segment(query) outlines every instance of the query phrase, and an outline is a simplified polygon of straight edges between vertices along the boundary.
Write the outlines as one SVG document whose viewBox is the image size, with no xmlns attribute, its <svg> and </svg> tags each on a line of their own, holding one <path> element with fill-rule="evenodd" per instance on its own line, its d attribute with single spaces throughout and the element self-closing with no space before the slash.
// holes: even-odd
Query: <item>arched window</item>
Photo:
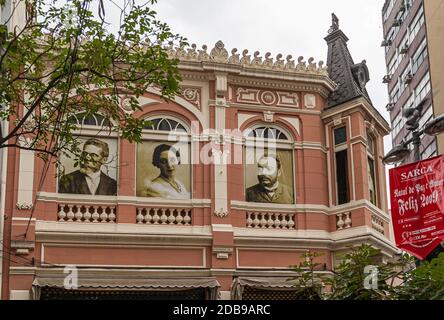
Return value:
<svg viewBox="0 0 444 320">
<path fill-rule="evenodd" d="M 136 195 L 142 197 L 185 200 L 191 198 L 192 190 L 192 176 L 190 126 L 184 121 L 178 118 L 167 116 L 159 116 L 158 115 L 146 119 L 148 123 L 144 128 L 142 135 L 142 143 L 137 144 L 136 189 Z"/>
<path fill-rule="evenodd" d="M 244 162 L 245 200 L 249 202 L 281 204 L 294 204 L 294 171 L 294 162 L 293 158 L 294 150 L 293 139 L 291 135 L 283 129 L 276 126 L 258 125 L 247 129 L 244 133 L 245 140 L 244 153 Z"/>
<path fill-rule="evenodd" d="M 77 124 L 80 126 L 88 125 L 88 126 L 109 127 L 110 125 L 109 121 L 104 116 L 97 113 L 93 114 L 89 114 L 85 113 L 81 113 L 74 115 L 71 116 L 68 120 L 68 122 L 73 124 Z"/>
<path fill-rule="evenodd" d="M 184 127 L 186 126 L 178 121 L 178 120 L 170 118 L 164 117 L 160 117 L 156 118 L 149 119 L 148 118 L 149 124 L 144 127 L 144 129 L 156 131 L 177 132 L 188 132 L 188 130 Z"/>
<path fill-rule="evenodd" d="M 67 152 L 60 155 L 59 176 L 57 191 L 62 194 L 74 194 L 83 197 L 84 195 L 105 196 L 117 196 L 118 176 L 118 153 L 117 132 L 110 131 L 110 122 L 105 116 L 98 113 L 83 112 L 70 116 L 67 121 L 77 126 L 72 132 L 77 136 L 78 148 L 70 150 L 74 153 Z"/>
<path fill-rule="evenodd" d="M 264 127 L 258 127 L 254 129 L 249 132 L 248 137 L 264 139 L 268 139 L 279 140 L 289 141 L 289 139 L 287 135 L 279 129 L 271 127 L 267 127 L 263 126 Z"/>
</svg>

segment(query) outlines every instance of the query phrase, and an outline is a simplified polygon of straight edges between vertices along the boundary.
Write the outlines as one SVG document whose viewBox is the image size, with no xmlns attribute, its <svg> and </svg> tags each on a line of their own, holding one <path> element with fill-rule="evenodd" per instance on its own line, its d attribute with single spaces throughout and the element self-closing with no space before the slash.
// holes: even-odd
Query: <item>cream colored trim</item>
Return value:
<svg viewBox="0 0 444 320">
<path fill-rule="evenodd" d="M 304 141 L 300 142 L 295 142 L 294 144 L 294 148 L 296 149 L 300 149 L 305 150 L 303 149 L 319 150 L 326 154 L 328 153 L 328 149 L 320 143 L 308 141 Z"/>
<path fill-rule="evenodd" d="M 37 268 L 35 267 L 15 267 L 11 266 L 10 269 L 10 275 L 34 275 Z"/>
<path fill-rule="evenodd" d="M 33 204 L 33 193 L 34 171 L 34 157 L 35 151 L 20 149 L 19 154 L 19 164 L 18 183 L 17 200 L 17 204 L 16 204 L 18 208 L 23 207 L 32 208 Z"/>
<path fill-rule="evenodd" d="M 365 98 L 358 98 L 339 106 L 333 108 L 329 108 L 323 111 L 321 118 L 326 119 L 334 116 L 361 106 L 375 118 L 380 127 L 384 131 L 385 135 L 389 134 L 391 131 L 390 125 L 387 122 L 379 113 L 373 106 L 371 106 Z"/>
<path fill-rule="evenodd" d="M 234 209 L 250 211 L 257 211 L 262 212 L 267 210 L 278 213 L 290 213 L 309 212 L 330 215 L 334 215 L 338 213 L 349 211 L 362 207 L 367 209 L 388 223 L 390 219 L 387 213 L 385 213 L 366 199 L 362 199 L 358 201 L 352 201 L 346 204 L 329 207 L 323 205 L 311 204 L 304 204 L 286 205 L 284 204 L 254 203 L 238 201 L 231 201 L 231 208 Z"/>
<path fill-rule="evenodd" d="M 206 277 L 211 276 L 210 269 L 181 269 L 178 267 L 174 269 L 165 269 L 154 267 L 133 268 L 121 269 L 112 267 L 108 268 L 83 268 L 79 269 L 80 276 L 92 278 L 108 277 L 123 278 L 131 276 L 148 277 L 154 276 L 159 277 L 165 276 L 166 277 L 170 276 L 181 277 L 187 276 L 192 277 Z M 65 276 L 63 267 L 54 267 L 52 268 L 37 268 L 36 275 L 40 277 L 50 277 Z"/>
<path fill-rule="evenodd" d="M 43 246 L 48 248 L 53 247 L 71 247 L 75 248 L 82 247 L 97 247 L 104 248 L 102 247 L 118 248 L 122 248 L 129 249 L 127 248 L 159 249 L 178 249 L 178 246 L 165 246 L 161 245 L 157 246 L 149 245 L 123 245 L 125 246 L 117 245 L 108 245 L 86 244 L 43 244 Z M 195 268 L 206 268 L 206 247 L 199 247 L 181 246 L 180 249 L 202 249 L 202 265 L 190 266 L 164 265 L 152 265 L 152 267 L 165 268 L 182 268 L 186 269 Z M 133 267 L 137 268 L 148 267 L 145 265 L 106 265 L 84 264 L 76 264 L 77 267 L 122 267 L 126 268 Z M 44 263 L 42 259 L 42 266 L 49 265 L 55 265 Z M 56 264 L 59 266 L 72 265 L 70 264 Z"/>
<path fill-rule="evenodd" d="M 255 248 L 259 250 L 262 248 L 275 248 L 284 250 L 286 248 L 305 250 L 308 248 L 331 250 L 336 250 L 356 242 L 363 243 L 371 241 L 380 244 L 378 246 L 390 251 L 394 251 L 398 250 L 390 240 L 368 226 L 360 226 L 339 231 L 331 232 L 320 230 L 305 230 L 283 231 L 278 233 L 274 230 L 241 228 L 234 228 L 235 244 L 237 248 Z"/>
<path fill-rule="evenodd" d="M 321 111 L 292 108 L 282 107 L 274 107 L 259 105 L 250 105 L 230 102 L 229 105 L 240 110 L 244 110 L 259 111 L 263 112 L 264 111 L 268 111 L 272 110 L 276 112 L 284 112 L 293 114 L 298 115 L 296 114 L 300 114 L 321 115 Z"/>
<path fill-rule="evenodd" d="M 284 120 L 290 123 L 298 134 L 299 136 L 300 134 L 300 118 L 280 117 Z"/>
<path fill-rule="evenodd" d="M 43 192 L 39 192 L 36 200 L 48 202 L 63 202 L 75 204 L 75 203 L 88 204 L 93 204 L 97 205 L 102 204 L 109 205 L 116 204 L 120 204 L 151 207 L 158 206 L 166 206 L 174 208 L 181 207 L 198 207 L 205 208 L 211 206 L 211 199 L 205 199 L 175 200 L 173 204 L 171 200 L 159 198 L 148 198 L 128 196 L 109 196 L 87 195 L 77 195 L 63 194 Z"/>
<path fill-rule="evenodd" d="M 36 220 L 36 218 L 28 218 L 18 217 L 14 217 L 13 216 L 12 221 L 26 221 L 26 222 L 30 221 L 35 222 Z"/>
<path fill-rule="evenodd" d="M 232 300 L 231 297 L 231 292 L 229 291 L 220 291 L 220 298 L 219 300 L 227 301 Z"/>
<path fill-rule="evenodd" d="M 233 232 L 233 226 L 230 224 L 212 224 L 211 227 L 213 232 Z"/>
<path fill-rule="evenodd" d="M 105 223 L 86 223 L 66 222 L 44 221 L 40 220 L 36 222 L 35 230 L 37 235 L 44 232 L 77 233 L 87 233 L 104 234 L 108 233 L 116 235 L 120 234 L 135 235 L 178 235 L 211 236 L 211 226 L 189 226 L 161 225 L 129 224 L 119 223 L 115 224 Z"/>
<path fill-rule="evenodd" d="M 254 69 L 242 70 L 238 75 L 230 75 L 228 78 L 228 83 L 236 85 L 251 86 L 251 87 L 260 88 L 284 90 L 296 91 L 313 92 L 319 93 L 323 98 L 327 98 L 330 92 L 334 90 L 335 86 L 332 80 L 325 76 L 309 75 L 297 75 L 285 74 L 281 71 L 276 71 L 268 70 L 264 72 Z M 253 77 L 257 79 L 250 79 Z"/>
<path fill-rule="evenodd" d="M 252 118 L 256 117 L 258 115 L 252 114 L 250 114 L 238 113 L 238 117 L 237 115 L 238 121 L 238 127 L 239 131 L 240 129 L 245 122 Z"/>
<path fill-rule="evenodd" d="M 30 290 L 10 290 L 10 300 L 31 300 L 31 297 Z"/>
<path fill-rule="evenodd" d="M 327 165 L 328 190 L 329 204 L 330 208 L 333 204 L 332 197 L 333 199 L 332 190 L 332 175 L 330 165 L 332 160 L 331 159 L 331 155 L 329 151 L 330 149 L 330 132 L 329 128 L 331 124 L 332 123 L 328 124 L 325 124 L 324 128 L 325 132 L 326 142 Z"/>
<path fill-rule="evenodd" d="M 209 128 L 209 119 L 205 118 L 203 113 L 199 110 L 192 104 L 185 99 L 176 95 L 173 99 L 174 102 L 183 107 L 194 115 L 198 120 L 204 129 L 205 128 Z M 156 88 L 150 88 L 146 91 L 148 92 L 156 95 L 160 95 L 160 90 Z M 143 108 L 143 104 L 141 107 Z"/>
<path fill-rule="evenodd" d="M 148 243 L 152 244 L 179 245 L 211 245 L 212 235 L 210 226 L 194 226 L 184 227 L 163 225 L 123 224 L 77 223 L 60 222 L 37 221 L 36 226 L 36 241 L 48 243 L 56 243 L 60 242 L 67 243 L 124 244 L 134 245 L 135 244 L 144 244 Z"/>
</svg>

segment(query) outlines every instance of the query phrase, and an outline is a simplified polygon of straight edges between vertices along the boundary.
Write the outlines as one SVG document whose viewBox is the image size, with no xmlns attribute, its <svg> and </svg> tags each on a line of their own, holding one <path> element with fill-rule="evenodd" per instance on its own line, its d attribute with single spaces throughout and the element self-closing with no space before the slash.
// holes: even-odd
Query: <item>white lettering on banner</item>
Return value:
<svg viewBox="0 0 444 320">
<path fill-rule="evenodd" d="M 405 201 L 401 199 L 398 200 L 398 211 L 400 216 L 403 216 L 410 211 L 414 211 L 417 214 L 419 209 L 417 200 L 413 197 L 409 197 L 407 201 Z"/>
<path fill-rule="evenodd" d="M 427 166 L 429 167 L 423 167 L 419 169 L 415 169 L 408 172 L 405 172 L 401 173 L 401 181 L 409 180 L 410 179 L 415 178 L 431 173 L 433 173 L 433 169 L 432 166 Z"/>
</svg>

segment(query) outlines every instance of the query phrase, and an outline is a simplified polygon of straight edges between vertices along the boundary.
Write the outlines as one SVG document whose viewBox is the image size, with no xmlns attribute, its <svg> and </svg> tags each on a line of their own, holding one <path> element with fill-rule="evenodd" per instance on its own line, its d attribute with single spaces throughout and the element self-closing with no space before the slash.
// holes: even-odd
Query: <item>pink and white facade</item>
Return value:
<svg viewBox="0 0 444 320">
<path fill-rule="evenodd" d="M 290 291 L 281 280 L 294 276 L 288 266 L 299 264 L 301 255 L 308 250 L 323 253 L 317 260 L 325 266 L 321 273 L 331 272 L 338 260 L 338 256 L 352 246 L 367 242 L 378 248 L 389 258 L 397 251 L 390 238 L 390 220 L 387 207 L 385 170 L 381 159 L 383 155 L 383 138 L 391 129 L 364 94 L 332 104 L 329 97 L 362 70 L 360 65 L 349 66 L 351 78 L 341 83 L 333 76 L 337 47 L 345 43 L 342 32 L 334 28 L 326 39 L 329 44 L 329 68 L 309 60 L 266 56 L 229 53 L 219 41 L 212 50 L 201 49 L 170 50 L 170 55 L 180 59 L 183 94 L 168 103 L 162 100 L 156 90 L 148 91 L 139 101 L 142 109 L 132 116 L 179 124 L 184 130 L 176 134 L 155 128 L 143 132 L 143 141 L 169 141 L 186 138 L 190 148 L 190 199 L 177 200 L 137 196 L 138 162 L 138 146 L 112 135 L 103 136 L 98 125 L 85 125 L 79 133 L 85 137 L 98 136 L 113 142 L 117 149 L 117 196 L 58 194 L 57 171 L 51 163 L 48 167 L 30 151 L 8 149 L 5 199 L 4 244 L 9 247 L 9 255 L 3 262 L 2 299 L 54 298 L 69 292 L 63 288 L 67 266 L 76 266 L 79 287 L 75 292 L 80 295 L 118 294 L 122 297 L 148 292 L 162 292 L 171 297 L 200 289 L 195 298 L 246 298 L 247 292 L 261 296 L 261 288 L 253 285 L 262 281 L 278 292 Z M 249 143 L 269 143 L 268 139 L 291 158 L 292 177 L 285 177 L 292 185 L 294 204 L 246 202 L 247 175 L 244 157 Z M 251 137 L 247 134 L 259 128 L 281 133 L 284 138 Z"/>
</svg>

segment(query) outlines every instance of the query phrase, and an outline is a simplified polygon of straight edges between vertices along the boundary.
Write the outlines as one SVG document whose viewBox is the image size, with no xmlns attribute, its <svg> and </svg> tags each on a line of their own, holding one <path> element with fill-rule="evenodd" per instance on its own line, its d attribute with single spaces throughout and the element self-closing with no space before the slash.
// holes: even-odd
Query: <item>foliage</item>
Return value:
<svg viewBox="0 0 444 320">
<path fill-rule="evenodd" d="M 324 265 L 313 261 L 317 258 L 323 254 L 315 252 L 308 251 L 301 255 L 302 261 L 297 265 L 293 265 L 289 268 L 297 274 L 294 279 L 298 280 L 297 296 L 302 300 L 321 300 L 322 292 L 322 282 L 315 275 L 315 270 L 319 267 Z"/>
<path fill-rule="evenodd" d="M 76 124 L 67 120 L 82 112 L 87 117 L 97 113 L 103 115 L 109 124 L 108 130 L 131 142 L 140 141 L 142 128 L 147 122 L 133 117 L 132 113 L 140 108 L 138 98 L 149 89 L 157 90 L 164 99 L 169 99 L 179 92 L 180 75 L 178 69 L 178 60 L 169 59 L 166 48 L 171 45 L 183 46 L 185 39 L 172 33 L 168 25 L 156 20 L 156 13 L 150 7 L 156 0 L 139 5 L 136 0 L 125 0 L 118 14 L 105 15 L 114 2 L 89 0 L 52 1 L 48 0 L 19 0 L 16 9 L 26 8 L 26 20 L 24 24 L 9 31 L 0 46 L 0 120 L 12 121 L 9 132 L 0 136 L 0 148 L 15 147 L 37 151 L 37 155 L 46 159 L 48 155 L 56 156 L 69 151 L 80 157 L 79 142 L 75 134 Z M 126 98 L 124 111 L 122 97 Z"/>
<path fill-rule="evenodd" d="M 335 269 L 332 276 L 321 279 L 315 274 L 320 264 L 313 261 L 320 254 L 308 252 L 300 256 L 305 260 L 297 266 L 290 266 L 291 269 L 297 273 L 298 287 L 299 292 L 298 296 L 305 300 L 315 300 L 319 299 L 340 300 L 444 300 L 444 252 L 430 262 L 421 262 L 419 266 L 415 266 L 415 257 L 405 254 L 385 262 L 381 261 L 381 251 L 363 243 L 360 247 L 352 249 L 341 257 L 341 262 Z M 321 293 L 322 283 L 331 286 L 332 293 Z"/>
<path fill-rule="evenodd" d="M 405 279 L 403 285 L 397 288 L 397 295 L 399 299 L 408 300 L 444 300 L 444 253 L 440 253 L 438 257 L 429 262 L 427 261 L 423 262 L 417 267 L 405 274 Z"/>
<path fill-rule="evenodd" d="M 334 276 L 326 280 L 326 283 L 332 286 L 333 291 L 327 298 L 333 300 L 380 300 L 393 299 L 394 295 L 394 291 L 393 281 L 398 275 L 397 269 L 404 263 L 382 263 L 378 261 L 381 255 L 380 250 L 376 249 L 369 245 L 364 244 L 359 247 L 353 249 L 342 257 L 342 261 L 336 268 L 334 272 Z M 375 278 L 372 278 L 371 272 L 375 272 Z M 373 279 L 377 280 L 377 282 L 373 282 Z"/>
</svg>

